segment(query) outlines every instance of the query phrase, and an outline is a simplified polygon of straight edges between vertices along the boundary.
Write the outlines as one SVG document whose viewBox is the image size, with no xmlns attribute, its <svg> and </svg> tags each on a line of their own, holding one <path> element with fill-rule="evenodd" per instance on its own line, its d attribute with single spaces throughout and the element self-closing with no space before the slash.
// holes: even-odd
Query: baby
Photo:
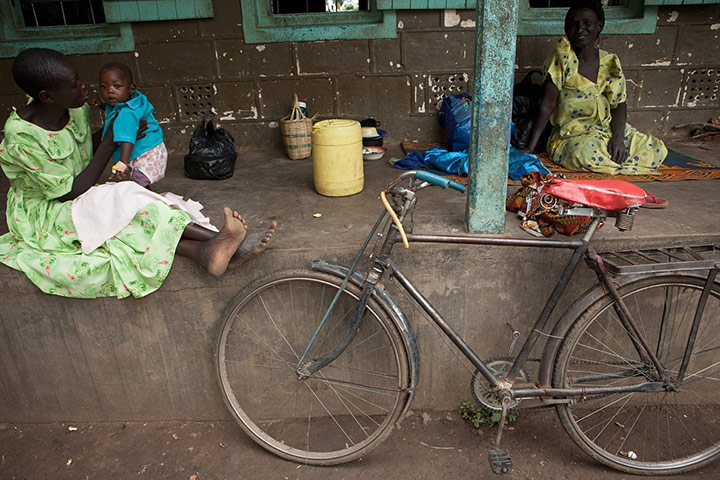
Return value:
<svg viewBox="0 0 720 480">
<path fill-rule="evenodd" d="M 163 139 L 162 130 L 153 115 L 154 108 L 145 95 L 136 90 L 131 69 L 125 65 L 118 63 L 108 63 L 99 71 L 99 92 L 103 100 L 106 117 L 102 136 L 103 140 L 111 120 L 115 119 L 113 126 L 114 141 L 120 144 L 112 156 L 114 163 L 111 178 L 123 178 L 129 170 L 131 180 L 146 188 L 164 177 L 167 163 L 167 152 Z M 139 125 L 142 120 L 147 121 L 147 129 L 143 138 L 137 138 Z"/>
</svg>

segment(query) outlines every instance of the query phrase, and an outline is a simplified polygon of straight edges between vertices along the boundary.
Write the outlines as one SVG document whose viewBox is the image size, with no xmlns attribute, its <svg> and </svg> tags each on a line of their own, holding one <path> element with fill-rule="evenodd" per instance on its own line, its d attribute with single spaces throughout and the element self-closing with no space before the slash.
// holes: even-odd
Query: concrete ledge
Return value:
<svg viewBox="0 0 720 480">
<path fill-rule="evenodd" d="M 321 197 L 312 190 L 312 161 L 289 161 L 279 152 L 241 152 L 233 178 L 222 182 L 196 181 L 182 177 L 182 155 L 172 155 L 169 175 L 158 187 L 202 201 L 210 218 L 219 218 L 223 204 L 239 209 L 253 229 L 262 228 L 273 218 L 281 225 L 270 251 L 216 280 L 187 259 L 179 257 L 162 289 L 143 299 L 69 299 L 42 294 L 21 273 L 0 266 L 0 289 L 4 300 L 0 324 L 0 422 L 39 422 L 133 420 L 207 420 L 228 418 L 215 377 L 213 356 L 220 325 L 234 297 L 251 281 L 277 270 L 308 267 L 314 257 L 349 263 L 381 209 L 376 194 L 398 171 L 381 162 L 366 162 L 365 190 L 356 196 L 340 198 Z M 396 261 L 483 358 L 506 354 L 510 341 L 508 321 L 525 336 L 569 256 L 570 251 L 414 245 L 410 250 L 397 250 Z M 632 232 L 621 234 L 609 224 L 596 235 L 599 246 L 720 241 L 720 220 L 717 214 L 716 181 L 640 184 L 671 201 L 667 210 L 641 210 Z M 416 331 L 421 353 L 421 386 L 414 407 L 451 410 L 469 397 L 470 373 L 422 315 L 388 284 L 389 290 L 404 308 Z M 464 233 L 464 197 L 454 192 L 431 189 L 423 191 L 414 218 L 416 232 Z M 591 273 L 581 266 L 559 307 L 560 311 L 594 282 Z M 514 218 L 509 217 L 506 235 L 524 237 Z"/>
</svg>

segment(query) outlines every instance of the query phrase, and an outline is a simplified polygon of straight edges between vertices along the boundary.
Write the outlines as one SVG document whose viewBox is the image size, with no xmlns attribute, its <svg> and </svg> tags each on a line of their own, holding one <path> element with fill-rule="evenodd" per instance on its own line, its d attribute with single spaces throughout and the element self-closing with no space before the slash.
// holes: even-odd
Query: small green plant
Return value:
<svg viewBox="0 0 720 480">
<path fill-rule="evenodd" d="M 474 428 L 478 428 L 484 424 L 492 426 L 496 425 L 500 422 L 501 416 L 501 412 L 492 412 L 477 406 L 472 401 L 465 401 L 460 404 L 459 413 L 462 418 L 466 420 L 474 426 Z M 507 424 L 516 420 L 518 415 L 516 411 L 510 410 L 507 414 L 505 424 Z"/>
</svg>

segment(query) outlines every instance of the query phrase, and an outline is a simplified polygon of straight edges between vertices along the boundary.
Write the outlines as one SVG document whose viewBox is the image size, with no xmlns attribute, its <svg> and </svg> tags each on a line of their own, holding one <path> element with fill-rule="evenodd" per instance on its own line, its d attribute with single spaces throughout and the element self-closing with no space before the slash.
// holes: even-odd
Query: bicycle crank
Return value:
<svg viewBox="0 0 720 480">
<path fill-rule="evenodd" d="M 486 410 L 494 413 L 498 413 L 502 412 L 502 407 L 500 399 L 497 394 L 491 391 L 490 385 L 482 374 L 477 370 L 473 376 L 471 382 L 471 391 L 475 400 L 480 406 Z M 493 357 L 485 362 L 486 366 L 501 380 L 505 378 L 512 366 L 514 359 L 510 357 Z M 523 383 L 528 383 L 529 378 L 526 372 L 521 369 L 514 380 L 514 384 Z M 508 408 L 515 409 L 520 404 L 521 400 L 513 399 Z"/>
</svg>

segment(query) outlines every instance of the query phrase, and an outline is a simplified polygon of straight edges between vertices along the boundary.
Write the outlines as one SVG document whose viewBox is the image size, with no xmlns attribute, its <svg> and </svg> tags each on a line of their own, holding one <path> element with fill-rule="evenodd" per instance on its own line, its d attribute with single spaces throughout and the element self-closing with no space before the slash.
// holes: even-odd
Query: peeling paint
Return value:
<svg viewBox="0 0 720 480">
<path fill-rule="evenodd" d="M 279 123 L 276 121 L 272 121 L 268 123 L 268 127 L 271 128 L 277 128 L 279 127 Z"/>
<path fill-rule="evenodd" d="M 710 27 L 711 30 L 719 30 L 720 28 L 720 23 L 715 23 L 717 24 L 712 24 Z"/>
<path fill-rule="evenodd" d="M 389 61 L 390 68 L 391 67 L 395 66 L 394 65 L 394 62 L 393 61 Z"/>
<path fill-rule="evenodd" d="M 668 18 L 668 22 L 675 22 L 677 19 L 679 15 L 680 14 L 676 11 L 672 11 L 669 16 Z"/>
<path fill-rule="evenodd" d="M 399 62 L 396 66 L 397 69 L 401 69 L 402 67 L 402 66 Z"/>
<path fill-rule="evenodd" d="M 634 44 L 630 43 L 628 45 L 628 49 L 632 49 L 634 46 Z"/>
<path fill-rule="evenodd" d="M 452 9 L 445 9 L 444 12 L 444 27 L 452 27 L 456 26 L 460 23 L 461 19 L 460 15 L 458 15 L 456 10 Z"/>
<path fill-rule="evenodd" d="M 258 52 L 263 52 L 266 48 L 266 46 L 264 45 L 258 45 L 254 48 L 256 48 Z"/>
<path fill-rule="evenodd" d="M 404 27 L 404 23 L 402 21 L 398 21 L 397 28 L 399 29 L 403 29 Z"/>
<path fill-rule="evenodd" d="M 471 19 L 468 19 L 461 22 L 461 27 L 464 28 L 473 28 L 476 26 L 476 22 L 475 21 Z"/>
<path fill-rule="evenodd" d="M 233 111 L 228 111 L 230 112 L 224 112 L 223 116 L 219 117 L 220 120 L 236 120 L 236 118 L 232 115 Z"/>
<path fill-rule="evenodd" d="M 181 134 L 186 134 L 187 132 L 188 131 L 184 128 L 183 127 L 180 131 Z"/>
<path fill-rule="evenodd" d="M 661 41 L 659 38 L 656 40 L 656 45 L 660 45 Z"/>
<path fill-rule="evenodd" d="M 660 66 L 664 67 L 672 65 L 671 64 L 671 62 L 667 60 L 661 60 L 659 59 L 652 63 L 642 64 L 642 66 L 647 67 Z"/>
<path fill-rule="evenodd" d="M 138 58 L 140 56 L 139 53 L 140 52 L 135 51 L 134 54 L 135 57 Z"/>
</svg>

